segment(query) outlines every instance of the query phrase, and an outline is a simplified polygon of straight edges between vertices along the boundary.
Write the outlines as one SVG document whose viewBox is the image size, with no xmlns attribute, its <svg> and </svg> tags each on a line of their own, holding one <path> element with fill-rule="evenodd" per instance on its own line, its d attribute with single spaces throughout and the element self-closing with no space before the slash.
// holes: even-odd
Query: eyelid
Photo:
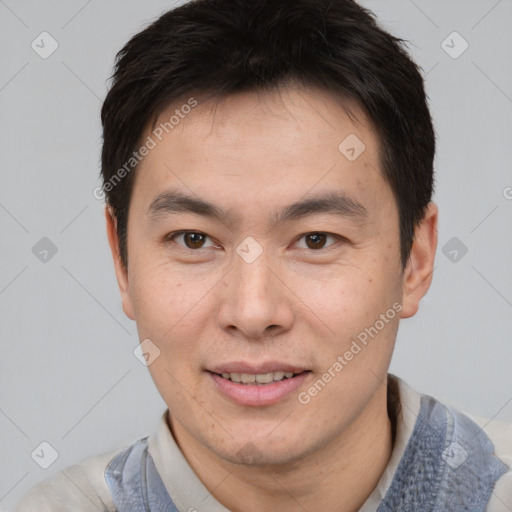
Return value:
<svg viewBox="0 0 512 512">
<path fill-rule="evenodd" d="M 335 239 L 335 242 L 328 245 L 319 249 L 311 249 L 307 247 L 302 247 L 298 249 L 309 251 L 307 252 L 320 252 L 326 250 L 335 245 L 336 241 L 342 241 L 340 242 L 346 243 L 349 241 L 345 237 L 333 233 L 322 231 L 311 231 L 302 234 L 298 236 L 295 243 L 294 241 L 294 245 L 307 236 L 316 234 L 325 235 L 328 237 L 331 237 Z"/>
<path fill-rule="evenodd" d="M 213 247 L 219 248 L 219 244 L 214 241 L 210 236 L 203 232 L 192 230 L 180 230 L 167 234 L 164 238 L 164 242 L 174 242 L 182 248 L 192 251 L 197 251 Z M 343 236 L 328 232 L 322 231 L 310 231 L 301 234 L 297 237 L 295 242 L 291 245 L 294 245 L 309 235 L 317 234 L 326 235 L 327 237 L 331 237 L 336 240 L 328 245 L 319 249 L 311 249 L 307 247 L 302 247 L 298 249 L 309 251 L 307 252 L 319 252 L 327 250 L 338 242 L 349 243 L 349 240 Z M 182 235 L 191 233 L 202 235 L 211 241 L 211 245 L 193 249 L 179 243 L 175 242 L 175 238 Z"/>
<path fill-rule="evenodd" d="M 173 242 L 184 249 L 192 251 L 198 251 L 202 249 L 206 249 L 212 247 L 218 247 L 212 238 L 207 234 L 200 231 L 190 230 L 182 230 L 178 231 L 167 234 L 164 238 L 164 243 Z M 185 234 L 196 234 L 201 235 L 208 239 L 212 242 L 212 245 L 207 246 L 203 246 L 199 248 L 193 249 L 179 243 L 175 242 L 175 238 L 179 236 Z"/>
</svg>

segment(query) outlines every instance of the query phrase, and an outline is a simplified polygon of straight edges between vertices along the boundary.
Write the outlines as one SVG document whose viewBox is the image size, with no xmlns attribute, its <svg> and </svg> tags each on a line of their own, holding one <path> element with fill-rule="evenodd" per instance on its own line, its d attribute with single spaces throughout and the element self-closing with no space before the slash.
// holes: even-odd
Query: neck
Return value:
<svg viewBox="0 0 512 512">
<path fill-rule="evenodd" d="M 232 512 L 254 512 L 264 510 L 277 510 L 284 512 L 308 511 L 313 512 L 329 510 L 339 512 L 356 512 L 364 503 L 376 486 L 389 461 L 393 444 L 391 423 L 387 409 L 386 386 L 381 386 L 364 411 L 334 439 L 313 453 L 291 463 L 279 466 L 271 465 L 245 466 L 231 463 L 219 457 L 199 443 L 177 422 L 173 422 L 173 433 L 184 455 L 199 478 L 216 499 Z"/>
</svg>

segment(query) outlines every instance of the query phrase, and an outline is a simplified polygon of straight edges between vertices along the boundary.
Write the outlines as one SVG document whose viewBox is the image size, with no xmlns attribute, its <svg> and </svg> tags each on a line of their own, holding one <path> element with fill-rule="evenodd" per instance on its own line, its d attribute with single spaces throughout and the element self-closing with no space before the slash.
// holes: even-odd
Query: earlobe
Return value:
<svg viewBox="0 0 512 512">
<path fill-rule="evenodd" d="M 122 261 L 119 250 L 119 240 L 117 230 L 117 220 L 112 209 L 109 205 L 106 205 L 105 210 L 106 227 L 108 240 L 112 255 L 114 264 L 117 281 L 121 296 L 123 310 L 130 319 L 135 320 L 135 318 L 133 306 L 129 292 L 128 272 Z"/>
<path fill-rule="evenodd" d="M 438 224 L 438 209 L 436 205 L 430 202 L 422 222 L 417 226 L 411 250 L 410 257 L 403 275 L 402 304 L 401 318 L 409 318 L 417 313 L 421 299 L 427 292 L 431 284 L 434 265 L 434 261 L 438 238 L 437 226 Z"/>
</svg>

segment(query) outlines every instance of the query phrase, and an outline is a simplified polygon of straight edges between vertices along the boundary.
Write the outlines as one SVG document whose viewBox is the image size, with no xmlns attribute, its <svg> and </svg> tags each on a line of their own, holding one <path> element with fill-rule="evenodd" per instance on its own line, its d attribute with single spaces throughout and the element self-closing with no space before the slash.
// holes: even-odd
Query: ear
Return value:
<svg viewBox="0 0 512 512">
<path fill-rule="evenodd" d="M 123 310 L 127 317 L 135 321 L 134 309 L 129 292 L 128 272 L 122 261 L 119 250 L 119 240 L 117 230 L 117 220 L 111 207 L 107 205 L 105 208 L 105 214 L 107 235 L 113 259 L 117 280 L 121 296 Z"/>
<path fill-rule="evenodd" d="M 409 259 L 403 274 L 402 297 L 402 302 L 403 308 L 400 314 L 401 318 L 409 318 L 417 313 L 421 299 L 427 292 L 431 285 L 434 262 L 438 239 L 438 233 L 437 229 L 438 221 L 438 208 L 432 201 L 428 206 L 426 213 L 423 219 L 416 229 Z"/>
</svg>

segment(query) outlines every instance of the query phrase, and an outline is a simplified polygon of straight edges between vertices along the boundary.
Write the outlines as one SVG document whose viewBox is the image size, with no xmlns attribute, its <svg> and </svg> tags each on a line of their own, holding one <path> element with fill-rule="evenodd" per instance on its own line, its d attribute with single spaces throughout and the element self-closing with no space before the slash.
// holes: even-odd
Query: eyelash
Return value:
<svg viewBox="0 0 512 512">
<path fill-rule="evenodd" d="M 333 238 L 337 241 L 340 241 L 345 243 L 349 242 L 347 238 L 328 232 L 314 231 L 301 234 L 297 239 L 297 242 L 308 236 L 313 235 L 325 235 Z M 197 231 L 183 230 L 168 234 L 164 240 L 165 243 L 172 242 L 177 243 L 173 240 L 178 236 L 186 234 L 195 234 L 203 236 L 211 240 L 209 236 L 204 233 Z M 329 248 L 336 243 L 333 243 L 319 249 L 301 248 L 302 249 L 308 250 L 311 252 L 318 252 L 329 249 Z M 202 249 L 207 249 L 208 247 L 202 247 L 195 249 L 185 246 L 187 245 L 177 244 L 184 249 L 196 252 Z M 219 246 L 214 244 L 209 247 L 217 247 Z"/>
</svg>

